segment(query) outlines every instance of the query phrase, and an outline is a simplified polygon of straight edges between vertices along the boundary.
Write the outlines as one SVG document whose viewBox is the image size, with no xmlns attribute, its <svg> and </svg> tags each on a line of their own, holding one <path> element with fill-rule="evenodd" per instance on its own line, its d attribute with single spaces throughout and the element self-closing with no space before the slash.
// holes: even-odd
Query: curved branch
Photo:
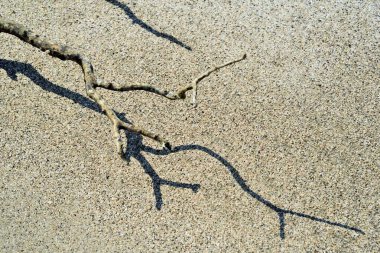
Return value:
<svg viewBox="0 0 380 253">
<path fill-rule="evenodd" d="M 125 85 L 117 84 L 110 82 L 107 83 L 99 79 L 95 85 L 95 87 L 99 87 L 110 90 L 117 91 L 128 91 L 141 90 L 154 93 L 156 94 L 172 100 L 182 99 L 186 99 L 186 92 L 193 89 L 193 104 L 196 105 L 197 93 L 197 84 L 212 73 L 220 69 L 228 66 L 243 60 L 247 57 L 245 53 L 241 58 L 236 59 L 215 67 L 203 73 L 193 80 L 191 84 L 187 86 L 176 92 L 164 90 L 148 85 Z"/>
<path fill-rule="evenodd" d="M 142 86 L 133 86 L 117 88 L 118 86 L 110 83 L 106 84 L 95 75 L 93 66 L 88 59 L 72 48 L 54 43 L 49 42 L 39 36 L 22 25 L 13 22 L 0 17 L 0 32 L 8 33 L 17 37 L 23 41 L 43 51 L 47 51 L 49 55 L 56 57 L 64 61 L 69 60 L 75 62 L 81 66 L 84 75 L 85 87 L 87 95 L 99 105 L 101 109 L 107 116 L 113 125 L 112 129 L 118 153 L 124 159 L 124 154 L 122 144 L 122 140 L 120 130 L 122 129 L 142 135 L 152 139 L 160 143 L 164 147 L 170 149 L 171 147 L 170 143 L 159 135 L 132 124 L 128 124 L 122 121 L 108 105 L 101 95 L 97 92 L 96 88 L 101 87 L 120 91 L 127 90 L 143 90 L 156 93 L 157 94 L 172 99 L 184 99 L 186 92 L 193 88 L 193 86 L 189 86 L 177 92 L 173 92 L 163 91 L 155 87 L 146 85 Z M 232 64 L 234 62 L 231 62 L 226 65 Z M 211 71 L 210 73 L 220 68 Z"/>
<path fill-rule="evenodd" d="M 220 162 L 231 174 L 239 186 L 253 198 L 277 213 L 279 220 L 280 238 L 285 239 L 285 215 L 287 214 L 317 222 L 323 223 L 328 225 L 335 226 L 362 234 L 365 234 L 361 229 L 351 226 L 302 213 L 293 211 L 288 209 L 283 209 L 270 202 L 263 197 L 254 193 L 239 174 L 239 172 L 225 158 L 208 148 L 198 145 L 184 145 L 175 147 L 171 150 L 163 149 L 157 149 L 143 145 L 141 135 L 131 133 L 127 133 L 127 148 L 125 158 L 128 162 L 133 156 L 140 164 L 146 173 L 151 177 L 154 193 L 156 200 L 156 208 L 160 210 L 163 204 L 163 199 L 160 186 L 165 185 L 177 188 L 191 189 L 194 193 L 199 189 L 200 185 L 170 181 L 159 176 L 154 170 L 147 160 L 140 152 L 147 152 L 159 156 L 163 156 L 182 151 L 199 150 L 211 156 Z M 52 83 L 42 76 L 32 65 L 24 63 L 0 59 L 0 69 L 4 69 L 10 78 L 16 81 L 17 75 L 20 72 L 44 90 L 51 92 L 69 99 L 85 107 L 98 113 L 100 112 L 95 103 L 83 96 Z M 123 117 L 123 113 L 116 113 L 122 120 L 128 123 L 129 121 Z"/>
</svg>

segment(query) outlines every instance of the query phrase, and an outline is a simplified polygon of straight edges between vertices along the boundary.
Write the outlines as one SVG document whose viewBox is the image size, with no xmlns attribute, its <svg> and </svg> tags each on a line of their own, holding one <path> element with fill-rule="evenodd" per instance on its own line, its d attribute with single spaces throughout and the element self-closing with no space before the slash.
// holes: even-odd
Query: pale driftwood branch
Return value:
<svg viewBox="0 0 380 253">
<path fill-rule="evenodd" d="M 196 104 L 197 90 L 198 83 L 217 70 L 245 59 L 246 55 L 236 60 L 231 61 L 211 69 L 197 77 L 191 84 L 176 92 L 162 90 L 152 86 L 146 85 L 121 85 L 104 82 L 96 77 L 91 63 L 83 56 L 71 48 L 64 46 L 48 42 L 23 26 L 19 24 L 6 20 L 0 17 L 0 33 L 2 32 L 14 35 L 25 42 L 43 51 L 47 51 L 51 56 L 56 57 L 62 60 L 70 60 L 75 62 L 80 65 L 83 71 L 86 91 L 88 96 L 96 102 L 111 121 L 113 125 L 113 132 L 117 147 L 118 153 L 125 159 L 120 131 L 122 129 L 138 134 L 136 138 L 127 138 L 131 148 L 136 149 L 133 151 L 127 149 L 127 159 L 133 157 L 140 162 L 147 174 L 152 178 L 152 182 L 156 199 L 156 208 L 160 209 L 162 205 L 161 185 L 166 185 L 179 188 L 191 189 L 194 193 L 199 189 L 200 185 L 170 181 L 160 177 L 146 160 L 140 152 L 143 151 L 158 155 L 165 155 L 176 152 L 188 150 L 199 150 L 204 152 L 215 158 L 224 165 L 241 188 L 252 197 L 269 208 L 277 213 L 280 225 L 280 238 L 285 239 L 285 215 L 291 215 L 330 225 L 339 227 L 362 234 L 366 234 L 360 229 L 340 223 L 279 207 L 252 190 L 245 182 L 238 172 L 227 160 L 208 148 L 197 145 L 187 145 L 175 147 L 171 150 L 158 150 L 145 146 L 141 142 L 141 135 L 154 139 L 164 145 L 167 149 L 171 149 L 170 143 L 161 137 L 138 126 L 127 124 L 118 117 L 96 90 L 97 87 L 117 91 L 126 91 L 141 90 L 151 92 L 173 100 L 182 99 L 186 99 L 186 91 L 193 90 L 193 104 Z"/>
<path fill-rule="evenodd" d="M 117 84 L 110 82 L 107 83 L 99 79 L 95 86 L 95 87 L 99 87 L 110 90 L 117 91 L 128 91 L 141 90 L 151 92 L 169 99 L 173 100 L 182 99 L 186 99 L 186 92 L 193 89 L 193 96 L 192 103 L 196 106 L 197 92 L 197 84 L 212 73 L 222 68 L 234 64 L 247 58 L 245 53 L 241 58 L 227 62 L 221 65 L 215 67 L 203 73 L 193 80 L 191 84 L 187 86 L 176 92 L 169 91 L 160 89 L 149 85 L 125 85 Z"/>
<path fill-rule="evenodd" d="M 243 60 L 246 59 L 247 55 L 245 53 L 241 58 L 231 61 L 221 65 L 215 67 L 202 74 L 194 80 L 191 86 L 189 86 L 193 88 L 193 98 L 192 102 L 195 107 L 197 104 L 197 95 L 198 83 L 202 80 L 207 77 L 212 73 L 222 68 L 233 64 Z"/>
<path fill-rule="evenodd" d="M 210 70 L 194 80 L 192 84 L 176 92 L 167 91 L 148 85 L 119 85 L 104 82 L 95 75 L 94 69 L 90 61 L 75 50 L 69 47 L 49 42 L 33 32 L 29 30 L 24 26 L 0 17 L 0 32 L 7 33 L 15 36 L 27 43 L 43 51 L 47 51 L 51 56 L 56 57 L 62 60 L 68 60 L 73 61 L 80 65 L 84 75 L 85 87 L 87 95 L 99 105 L 101 109 L 109 118 L 113 125 L 112 129 L 118 153 L 124 159 L 124 155 L 122 141 L 120 130 L 124 129 L 132 132 L 137 133 L 152 139 L 162 144 L 166 148 L 170 149 L 171 147 L 170 143 L 159 135 L 132 124 L 128 124 L 121 120 L 109 106 L 100 94 L 96 90 L 97 87 L 118 91 L 122 91 L 141 90 L 155 93 L 157 94 L 173 100 L 182 99 L 186 99 L 186 92 L 192 89 L 194 90 L 193 102 L 195 102 L 196 96 L 197 84 L 203 79 L 215 71 L 223 67 L 233 64 L 246 58 L 245 54 L 242 58 L 227 63 Z"/>
<path fill-rule="evenodd" d="M 95 87 L 98 87 L 110 90 L 117 91 L 131 91 L 140 90 L 154 93 L 156 94 L 172 100 L 184 99 L 186 98 L 186 94 L 185 93 L 193 88 L 192 86 L 188 86 L 183 89 L 176 92 L 164 90 L 148 85 L 126 85 L 126 86 L 109 82 L 107 83 L 101 80 L 99 80 Z"/>
</svg>

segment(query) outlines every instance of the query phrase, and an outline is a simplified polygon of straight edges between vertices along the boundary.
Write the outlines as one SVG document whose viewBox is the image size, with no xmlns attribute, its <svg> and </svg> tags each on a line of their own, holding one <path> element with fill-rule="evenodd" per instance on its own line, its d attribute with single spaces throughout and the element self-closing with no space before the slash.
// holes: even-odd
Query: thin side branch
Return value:
<svg viewBox="0 0 380 253">
<path fill-rule="evenodd" d="M 207 77 L 212 73 L 220 69 L 238 62 L 243 60 L 246 59 L 247 55 L 245 53 L 241 58 L 228 62 L 219 66 L 217 66 L 210 70 L 202 74 L 194 80 L 191 86 L 193 90 L 193 98 L 192 103 L 195 107 L 197 104 L 197 95 L 198 83 L 202 80 Z"/>
<path fill-rule="evenodd" d="M 243 60 L 247 57 L 245 53 L 241 58 L 234 60 L 230 61 L 219 66 L 217 66 L 203 73 L 195 79 L 193 80 L 191 84 L 183 88 L 176 92 L 164 90 L 148 85 L 127 85 L 117 84 L 110 82 L 107 83 L 103 81 L 98 79 L 98 83 L 94 87 L 99 87 L 110 90 L 117 91 L 128 91 L 141 90 L 154 93 L 156 94 L 172 100 L 182 99 L 186 99 L 186 92 L 193 89 L 193 96 L 192 103 L 196 106 L 197 94 L 197 84 L 212 73 L 220 69 L 228 66 Z"/>
<path fill-rule="evenodd" d="M 47 51 L 51 56 L 56 57 L 64 61 L 67 60 L 73 61 L 80 65 L 84 75 L 85 87 L 87 95 L 99 105 L 101 109 L 107 116 L 113 125 L 112 130 L 118 152 L 123 159 L 124 157 L 121 134 L 120 132 L 122 129 L 142 135 L 152 139 L 158 142 L 164 147 L 170 149 L 171 147 L 170 143 L 159 135 L 132 124 L 128 124 L 121 120 L 108 105 L 101 95 L 97 92 L 96 88 L 99 87 L 112 90 L 119 91 L 142 90 L 155 93 L 157 94 L 173 100 L 182 99 L 186 99 L 186 92 L 192 89 L 196 90 L 196 84 L 211 73 L 223 67 L 245 59 L 246 56 L 238 60 L 233 61 L 213 69 L 198 77 L 192 84 L 177 92 L 173 92 L 159 89 L 155 87 L 147 85 L 136 85 L 124 86 L 111 83 L 105 83 L 95 75 L 94 69 L 90 61 L 75 50 L 69 47 L 49 42 L 39 36 L 22 25 L 5 19 L 0 17 L 0 33 L 7 33 L 15 36 L 27 43 L 43 51 Z M 194 100 L 195 102 L 196 91 L 194 94 Z"/>
<path fill-rule="evenodd" d="M 143 151 L 158 155 L 166 155 L 175 152 L 190 150 L 199 150 L 204 152 L 215 158 L 223 164 L 228 170 L 241 189 L 247 193 L 253 198 L 277 213 L 279 221 L 280 238 L 285 239 L 285 217 L 287 214 L 338 227 L 364 234 L 361 229 L 321 218 L 279 207 L 252 190 L 246 183 L 239 173 L 227 160 L 208 148 L 197 145 L 187 145 L 173 148 L 171 151 L 167 150 L 156 150 L 152 148 L 144 146 L 141 141 L 141 135 L 148 137 L 159 142 L 168 149 L 171 149 L 170 143 L 158 135 L 137 126 L 129 124 L 121 120 L 107 104 L 95 88 L 99 87 L 116 91 L 124 91 L 141 90 L 154 93 L 172 100 L 185 99 L 187 91 L 193 90 L 193 104 L 196 104 L 197 88 L 198 83 L 215 71 L 232 64 L 236 63 L 245 59 L 246 55 L 238 59 L 213 68 L 202 74 L 194 80 L 191 84 L 176 92 L 163 90 L 147 85 L 132 85 L 126 86 L 110 83 L 106 83 L 96 77 L 91 62 L 74 50 L 68 47 L 48 42 L 21 25 L 4 19 L 0 17 L 0 32 L 8 33 L 17 37 L 23 41 L 43 51 L 47 51 L 51 56 L 56 57 L 62 60 L 70 60 L 75 62 L 81 66 L 84 76 L 85 86 L 87 95 L 99 105 L 102 111 L 106 114 L 113 124 L 113 132 L 118 152 L 123 158 L 133 157 L 139 161 L 147 174 L 151 177 L 156 199 L 156 208 L 160 209 L 162 205 L 161 185 L 167 185 L 173 187 L 189 189 L 195 192 L 200 188 L 199 184 L 193 184 L 170 181 L 160 177 L 141 153 Z M 123 129 L 137 134 L 135 138 L 128 138 L 127 151 L 127 156 L 124 155 L 120 130 Z M 10 72 L 9 75 L 13 76 L 16 73 Z"/>
<path fill-rule="evenodd" d="M 169 91 L 160 89 L 149 85 L 126 85 L 126 86 L 110 82 L 106 83 L 101 80 L 99 80 L 95 87 L 98 87 L 110 90 L 123 92 L 124 91 L 133 91 L 140 90 L 154 93 L 156 94 L 172 100 L 184 99 L 186 98 L 186 94 L 185 93 L 193 88 L 192 86 L 188 86 L 185 88 L 176 92 Z"/>
</svg>

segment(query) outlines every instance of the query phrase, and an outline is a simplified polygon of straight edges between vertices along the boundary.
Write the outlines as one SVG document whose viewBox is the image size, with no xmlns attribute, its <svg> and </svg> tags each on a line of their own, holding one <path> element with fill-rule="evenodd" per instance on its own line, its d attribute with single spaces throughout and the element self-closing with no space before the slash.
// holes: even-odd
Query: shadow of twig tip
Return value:
<svg viewBox="0 0 380 253">
<path fill-rule="evenodd" d="M 199 188 L 200 190 L 200 186 L 201 185 L 197 184 L 192 187 L 192 191 L 195 193 L 198 192 Z"/>
<path fill-rule="evenodd" d="M 162 205 L 156 205 L 156 209 L 159 211 L 161 211 L 162 207 Z"/>
<path fill-rule="evenodd" d="M 364 231 L 359 229 L 357 229 L 353 230 L 360 234 L 365 235 L 365 232 Z"/>
</svg>

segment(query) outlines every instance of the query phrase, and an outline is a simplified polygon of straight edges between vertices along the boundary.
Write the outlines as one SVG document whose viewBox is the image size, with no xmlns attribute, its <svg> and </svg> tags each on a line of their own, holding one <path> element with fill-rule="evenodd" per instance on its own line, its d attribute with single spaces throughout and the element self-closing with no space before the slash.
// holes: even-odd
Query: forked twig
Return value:
<svg viewBox="0 0 380 253">
<path fill-rule="evenodd" d="M 193 104 L 196 105 L 197 89 L 198 83 L 217 70 L 245 59 L 246 55 L 238 59 L 213 68 L 202 74 L 194 80 L 191 84 L 176 92 L 162 90 L 149 85 L 123 85 L 105 82 L 96 77 L 91 63 L 84 57 L 71 48 L 48 42 L 38 36 L 23 26 L 19 24 L 8 21 L 0 17 L 0 33 L 2 32 L 14 35 L 22 40 L 43 51 L 47 51 L 51 56 L 56 57 L 62 60 L 70 60 L 75 62 L 80 65 L 83 71 L 86 91 L 88 96 L 97 103 L 113 124 L 113 132 L 119 154 L 126 159 L 133 157 L 141 164 L 147 174 L 151 177 L 156 201 L 156 208 L 161 209 L 163 200 L 160 186 L 165 185 L 178 188 L 190 189 L 195 193 L 199 188 L 200 184 L 194 184 L 171 181 L 160 177 L 141 153 L 143 151 L 157 155 L 167 155 L 171 153 L 188 150 L 200 150 L 215 158 L 225 166 L 242 190 L 249 194 L 250 196 L 277 213 L 279 221 L 280 238 L 285 239 L 285 215 L 291 215 L 342 228 L 364 234 L 364 230 L 341 223 L 336 222 L 310 215 L 288 209 L 281 208 L 252 190 L 239 173 L 228 161 L 213 151 L 205 147 L 197 145 L 186 145 L 175 147 L 171 150 L 157 150 L 143 145 L 140 134 L 153 139 L 159 142 L 168 149 L 172 149 L 168 141 L 159 136 L 140 127 L 128 123 L 119 118 L 113 110 L 107 105 L 105 101 L 97 91 L 96 87 L 117 91 L 126 91 L 141 90 L 151 92 L 172 100 L 185 99 L 187 91 L 193 90 Z M 129 131 L 126 155 L 124 155 L 120 131 L 123 129 Z M 17 74 L 10 69 L 6 70 L 9 76 L 13 77 Z M 136 133 L 134 139 L 132 133 Z"/>
<path fill-rule="evenodd" d="M 170 143 L 159 135 L 132 124 L 128 124 L 120 119 L 95 88 L 99 87 L 116 91 L 124 91 L 141 90 L 148 91 L 172 100 L 186 99 L 186 92 L 193 89 L 193 103 L 196 103 L 196 96 L 197 84 L 203 79 L 212 73 L 224 67 L 245 59 L 246 55 L 239 59 L 228 62 L 220 66 L 214 68 L 206 72 L 194 80 L 191 84 L 176 92 L 164 90 L 148 85 L 123 85 L 111 83 L 107 83 L 98 78 L 95 74 L 94 69 L 90 61 L 75 50 L 69 47 L 49 42 L 20 24 L 10 21 L 0 17 L 0 32 L 8 33 L 17 37 L 23 41 L 43 51 L 47 51 L 51 56 L 56 57 L 62 60 L 68 60 L 73 61 L 80 65 L 83 71 L 86 91 L 87 95 L 99 105 L 102 111 L 106 114 L 113 124 L 112 130 L 116 145 L 118 154 L 124 159 L 124 155 L 120 130 L 125 130 L 146 136 L 160 143 L 164 148 L 171 149 Z"/>
</svg>

